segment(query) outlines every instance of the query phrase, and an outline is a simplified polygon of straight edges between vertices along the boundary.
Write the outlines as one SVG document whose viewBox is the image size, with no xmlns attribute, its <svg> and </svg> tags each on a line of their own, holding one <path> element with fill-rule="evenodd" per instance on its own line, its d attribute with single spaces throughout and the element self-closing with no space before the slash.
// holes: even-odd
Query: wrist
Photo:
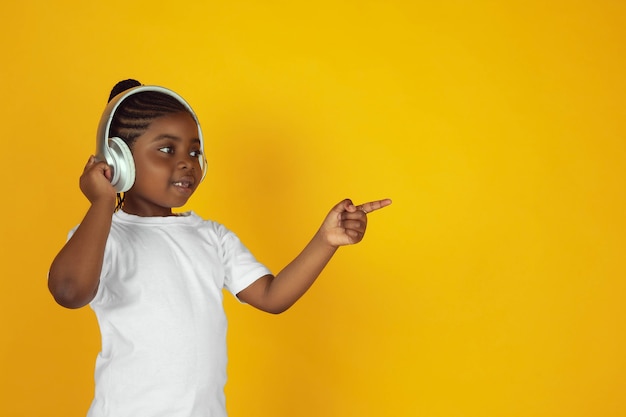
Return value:
<svg viewBox="0 0 626 417">
<path fill-rule="evenodd" d="M 332 254 L 338 249 L 340 245 L 335 245 L 332 241 L 327 233 L 326 234 L 321 228 L 316 234 L 313 239 L 313 243 L 321 249 L 329 252 Z"/>
<path fill-rule="evenodd" d="M 100 196 L 96 198 L 90 198 L 89 200 L 91 204 L 91 206 L 95 208 L 99 208 L 114 209 L 116 204 L 116 196 L 114 195 L 112 196 Z"/>
</svg>

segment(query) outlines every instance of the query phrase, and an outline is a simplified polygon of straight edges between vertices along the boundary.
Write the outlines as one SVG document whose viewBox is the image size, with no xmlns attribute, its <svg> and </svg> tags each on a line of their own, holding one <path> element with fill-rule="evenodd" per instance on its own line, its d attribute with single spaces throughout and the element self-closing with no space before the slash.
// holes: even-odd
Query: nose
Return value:
<svg viewBox="0 0 626 417">
<path fill-rule="evenodd" d="M 192 156 L 188 154 L 185 154 L 180 157 L 177 163 L 177 167 L 180 169 L 194 169 L 194 164 L 197 159 Z"/>
</svg>

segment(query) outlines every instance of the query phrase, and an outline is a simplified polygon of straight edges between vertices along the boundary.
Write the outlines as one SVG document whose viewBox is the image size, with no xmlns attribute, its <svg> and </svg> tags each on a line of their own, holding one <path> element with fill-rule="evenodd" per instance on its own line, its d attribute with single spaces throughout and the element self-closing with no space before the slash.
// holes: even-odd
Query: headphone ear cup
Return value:
<svg viewBox="0 0 626 417">
<path fill-rule="evenodd" d="M 110 166 L 112 170 L 112 178 L 111 183 L 118 193 L 125 192 L 131 188 L 135 180 L 135 166 L 132 154 L 126 143 L 120 137 L 113 137 L 108 139 L 108 149 L 107 162 Z"/>
</svg>

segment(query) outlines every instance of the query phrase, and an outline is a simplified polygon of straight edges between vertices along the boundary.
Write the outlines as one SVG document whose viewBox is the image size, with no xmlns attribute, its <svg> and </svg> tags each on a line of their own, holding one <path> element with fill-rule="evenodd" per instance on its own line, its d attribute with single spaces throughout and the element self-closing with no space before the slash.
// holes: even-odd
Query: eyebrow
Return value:
<svg viewBox="0 0 626 417">
<path fill-rule="evenodd" d="M 157 142 L 163 140 L 173 140 L 177 142 L 181 142 L 183 140 L 178 136 L 177 136 L 169 134 L 160 134 L 152 139 L 152 142 Z M 190 141 L 192 141 L 192 143 L 201 143 L 200 139 L 198 138 L 194 138 Z"/>
</svg>

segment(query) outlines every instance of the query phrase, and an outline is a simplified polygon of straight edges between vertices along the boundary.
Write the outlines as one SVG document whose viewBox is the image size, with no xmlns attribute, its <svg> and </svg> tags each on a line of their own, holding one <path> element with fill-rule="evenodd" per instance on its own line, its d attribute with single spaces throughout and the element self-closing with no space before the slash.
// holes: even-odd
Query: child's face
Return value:
<svg viewBox="0 0 626 417">
<path fill-rule="evenodd" d="M 125 194 L 124 205 L 124 211 L 141 216 L 164 216 L 171 215 L 171 208 L 184 205 L 200 183 L 202 176 L 200 161 L 202 157 L 197 125 L 192 116 L 185 112 L 166 115 L 155 119 L 144 133 L 136 139 L 132 146 L 132 152 L 135 163 L 136 173 L 136 179 L 132 188 Z"/>
</svg>

